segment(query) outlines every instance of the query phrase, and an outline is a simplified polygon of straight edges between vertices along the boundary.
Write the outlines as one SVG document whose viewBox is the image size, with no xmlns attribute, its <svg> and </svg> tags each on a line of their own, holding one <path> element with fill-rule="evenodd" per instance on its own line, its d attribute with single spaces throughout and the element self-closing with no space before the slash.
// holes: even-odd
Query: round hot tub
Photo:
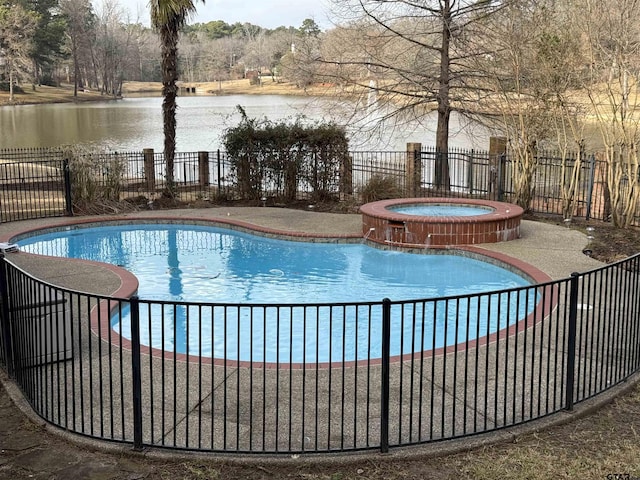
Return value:
<svg viewBox="0 0 640 480">
<path fill-rule="evenodd" d="M 415 248 L 438 247 L 456 245 L 468 245 L 506 241 L 520 238 L 520 224 L 524 209 L 516 205 L 502 202 L 472 199 L 432 198 L 404 198 L 371 202 L 360 207 L 363 221 L 363 234 L 366 239 L 379 243 Z"/>
</svg>

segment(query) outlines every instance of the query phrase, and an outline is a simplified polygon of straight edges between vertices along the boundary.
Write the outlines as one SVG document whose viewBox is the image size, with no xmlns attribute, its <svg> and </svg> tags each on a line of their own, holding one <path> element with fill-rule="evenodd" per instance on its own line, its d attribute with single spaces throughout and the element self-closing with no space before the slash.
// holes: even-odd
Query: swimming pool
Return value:
<svg viewBox="0 0 640 480">
<path fill-rule="evenodd" d="M 107 262 L 129 269 L 139 280 L 138 297 L 149 303 L 142 309 L 141 341 L 150 347 L 197 356 L 257 362 L 317 362 L 348 361 L 380 357 L 381 310 L 378 304 L 384 297 L 409 303 L 394 306 L 392 355 L 404 354 L 427 348 L 443 348 L 509 327 L 527 315 L 536 302 L 535 289 L 525 290 L 526 302 L 519 296 L 478 295 L 454 310 L 437 306 L 439 301 L 415 302 L 410 300 L 446 297 L 521 287 L 531 284 L 523 277 L 491 263 L 455 254 L 423 255 L 377 249 L 361 244 L 299 242 L 269 238 L 218 227 L 181 224 L 129 224 L 66 229 L 20 239 L 20 249 L 26 252 Z M 128 313 L 113 318 L 112 329 L 129 339 L 131 326 Z M 185 302 L 172 309 L 162 307 L 162 301 Z M 460 317 L 469 319 L 464 326 L 450 324 Z M 206 307 L 189 305 L 188 302 L 208 303 Z M 317 306 L 342 304 L 342 308 Z"/>
</svg>

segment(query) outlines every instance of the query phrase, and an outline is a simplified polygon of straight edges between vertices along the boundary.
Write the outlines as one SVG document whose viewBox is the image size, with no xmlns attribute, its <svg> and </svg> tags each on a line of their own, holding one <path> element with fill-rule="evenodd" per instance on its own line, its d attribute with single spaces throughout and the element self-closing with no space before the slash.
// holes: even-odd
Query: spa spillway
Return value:
<svg viewBox="0 0 640 480">
<path fill-rule="evenodd" d="M 363 236 L 368 240 L 383 244 L 415 248 L 421 248 L 492 243 L 517 239 L 520 235 L 520 224 L 524 209 L 516 205 L 501 202 L 471 199 L 433 198 L 404 198 L 373 202 L 363 205 L 360 209 L 363 221 Z"/>
</svg>

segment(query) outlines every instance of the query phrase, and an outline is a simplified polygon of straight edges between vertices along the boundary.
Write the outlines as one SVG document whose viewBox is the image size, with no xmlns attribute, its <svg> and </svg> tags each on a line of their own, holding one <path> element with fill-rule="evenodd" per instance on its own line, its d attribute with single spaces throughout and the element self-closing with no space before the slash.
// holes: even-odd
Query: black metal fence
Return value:
<svg viewBox="0 0 640 480">
<path fill-rule="evenodd" d="M 258 305 L 162 302 L 138 298 L 114 298 L 61 288 L 39 281 L 4 258 L 0 260 L 1 333 L 0 359 L 35 410 L 44 420 L 78 434 L 134 445 L 223 452 L 288 453 L 378 450 L 455 438 L 503 429 L 565 410 L 624 381 L 640 369 L 640 255 L 602 268 L 546 284 L 473 295 L 397 302 L 386 299 L 374 303 Z M 179 334 L 187 342 L 181 351 L 174 340 Z M 203 355 L 204 344 L 214 344 L 211 355 Z"/>
<path fill-rule="evenodd" d="M 342 165 L 327 192 L 335 198 L 354 198 L 357 203 L 368 183 L 376 176 L 394 179 L 399 195 L 412 197 L 433 196 L 469 197 L 511 201 L 516 193 L 513 178 L 514 162 L 507 156 L 496 156 L 484 151 L 451 149 L 448 153 L 450 188 L 442 188 L 435 184 L 436 154 L 434 149 L 424 148 L 419 152 L 351 152 L 349 165 Z M 0 150 L 0 221 L 5 221 L 72 214 L 75 186 L 66 167 L 67 151 L 53 149 Z M 570 215 L 608 221 L 604 164 L 592 156 L 578 160 L 571 157 L 562 159 L 552 154 L 540 153 L 532 182 L 532 211 L 536 213 L 562 214 L 567 198 L 571 198 Z M 281 176 L 265 172 L 255 190 L 260 193 L 258 198 L 244 198 L 237 184 L 237 170 L 223 151 L 208 152 L 176 153 L 174 173 L 175 187 L 180 200 L 201 204 L 230 200 L 250 200 L 259 205 L 281 203 L 291 187 L 283 184 Z M 147 150 L 141 152 L 95 153 L 89 177 L 94 191 L 109 184 L 121 200 L 134 201 L 143 206 L 159 197 L 165 187 L 165 168 L 163 154 Z M 326 197 L 327 184 L 319 192 L 313 182 L 298 180 L 296 199 L 312 200 Z M 578 169 L 575 192 L 565 192 L 567 183 L 574 175 L 574 169 Z M 110 168 L 111 162 L 122 162 L 120 169 Z"/>
</svg>

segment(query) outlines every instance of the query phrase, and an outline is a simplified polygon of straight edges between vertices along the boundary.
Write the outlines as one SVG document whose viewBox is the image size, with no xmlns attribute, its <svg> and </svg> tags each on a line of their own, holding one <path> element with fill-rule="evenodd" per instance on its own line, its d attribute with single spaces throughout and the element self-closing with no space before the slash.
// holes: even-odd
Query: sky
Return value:
<svg viewBox="0 0 640 480">
<path fill-rule="evenodd" d="M 272 29 L 282 25 L 287 26 L 300 27 L 304 19 L 311 18 L 324 30 L 332 27 L 328 12 L 329 0 L 205 0 L 204 4 L 200 1 L 195 2 L 197 10 L 196 15 L 187 23 L 205 23 L 215 20 L 222 20 L 229 24 L 237 22 L 248 22 L 266 28 Z M 128 13 L 132 22 L 138 21 L 143 24 L 149 25 L 148 0 L 116 0 Z M 102 0 L 93 0 L 94 10 L 98 15 Z"/>
</svg>

